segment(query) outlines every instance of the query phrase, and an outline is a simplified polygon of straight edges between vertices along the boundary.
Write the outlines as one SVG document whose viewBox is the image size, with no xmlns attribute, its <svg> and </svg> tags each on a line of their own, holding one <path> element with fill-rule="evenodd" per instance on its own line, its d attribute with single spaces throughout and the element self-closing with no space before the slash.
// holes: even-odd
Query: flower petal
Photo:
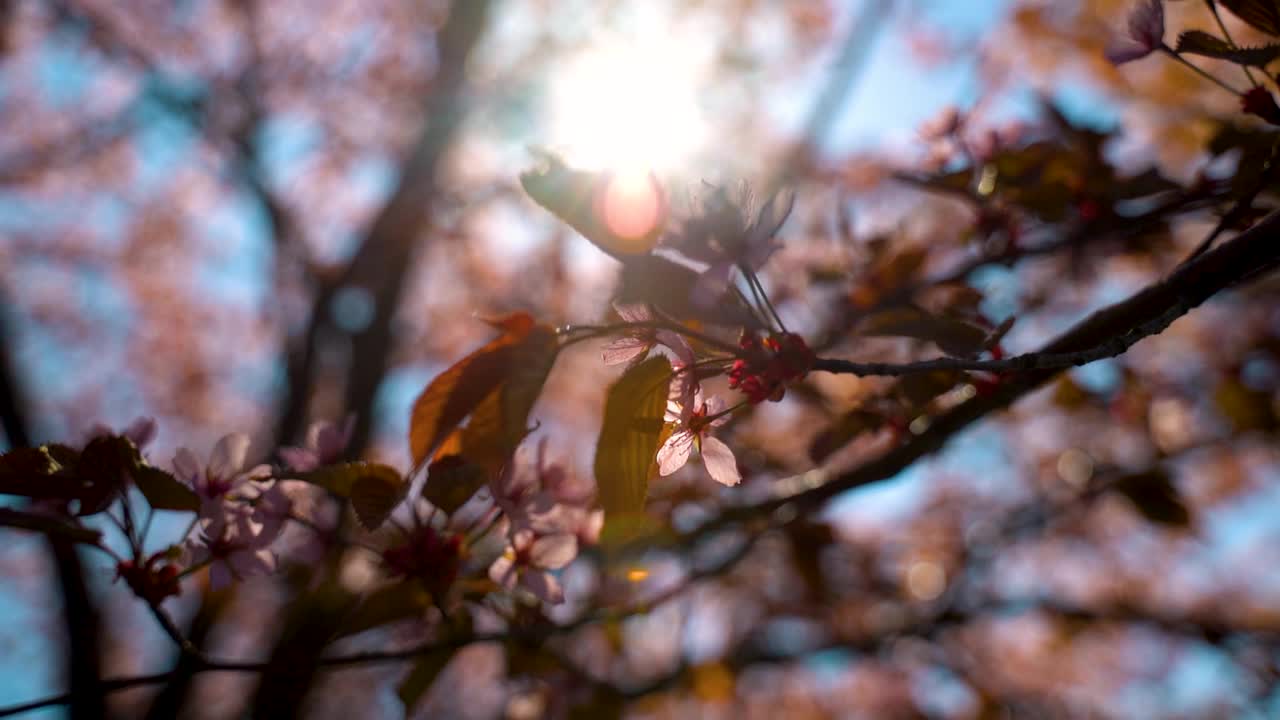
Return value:
<svg viewBox="0 0 1280 720">
<path fill-rule="evenodd" d="M 178 450 L 173 460 L 173 466 L 178 478 L 193 489 L 198 491 L 201 478 L 201 470 L 199 460 L 193 452 L 184 447 Z"/>
<path fill-rule="evenodd" d="M 720 440 L 712 436 L 704 436 L 701 443 L 701 453 L 703 462 L 708 472 L 715 481 L 727 486 L 735 486 L 741 481 L 741 476 L 738 470 L 736 460 L 730 448 Z"/>
<path fill-rule="evenodd" d="M 217 591 L 229 586 L 233 578 L 232 570 L 227 562 L 220 560 L 216 560 L 210 566 L 210 586 L 213 591 Z"/>
<path fill-rule="evenodd" d="M 622 364 L 633 360 L 647 353 L 651 346 L 651 343 L 641 338 L 629 336 L 617 339 L 603 346 L 603 363 L 607 366 Z"/>
<path fill-rule="evenodd" d="M 613 303 L 614 309 L 622 320 L 629 323 L 646 322 L 652 319 L 647 303 L 641 303 L 627 304 Z"/>
<path fill-rule="evenodd" d="M 667 476 L 675 472 L 685 465 L 691 452 L 694 440 L 694 434 L 687 430 L 681 430 L 672 434 L 659 450 L 657 456 L 660 476 Z"/>
<path fill-rule="evenodd" d="M 208 466 L 208 473 L 211 479 L 227 479 L 238 472 L 244 463 L 250 441 L 247 435 L 240 433 L 232 433 L 221 438 L 216 444 L 211 454 Z"/>
<path fill-rule="evenodd" d="M 529 554 L 531 564 L 537 567 L 548 569 L 559 569 L 569 564 L 576 556 L 578 552 L 577 539 L 575 535 L 564 533 L 544 536 L 534 542 Z"/>
<path fill-rule="evenodd" d="M 490 567 L 488 571 L 489 578 L 494 582 L 508 590 L 514 587 L 516 582 L 516 576 L 513 556 L 509 552 L 496 559 Z"/>
<path fill-rule="evenodd" d="M 519 585 L 543 601 L 553 605 L 563 602 L 563 590 L 557 579 L 549 573 L 532 571 L 523 573 Z"/>
</svg>

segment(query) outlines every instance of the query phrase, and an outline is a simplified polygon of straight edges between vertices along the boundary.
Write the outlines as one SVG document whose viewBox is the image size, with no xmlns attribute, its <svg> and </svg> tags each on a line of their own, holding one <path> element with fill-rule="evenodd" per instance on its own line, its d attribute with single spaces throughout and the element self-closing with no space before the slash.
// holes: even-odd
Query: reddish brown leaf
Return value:
<svg viewBox="0 0 1280 720">
<path fill-rule="evenodd" d="M 535 327 L 533 319 L 525 313 L 516 313 L 494 322 L 504 333 L 456 363 L 438 376 L 427 386 L 415 402 L 410 423 L 409 443 L 415 465 L 420 466 L 476 407 L 509 376 L 517 347 Z"/>
</svg>

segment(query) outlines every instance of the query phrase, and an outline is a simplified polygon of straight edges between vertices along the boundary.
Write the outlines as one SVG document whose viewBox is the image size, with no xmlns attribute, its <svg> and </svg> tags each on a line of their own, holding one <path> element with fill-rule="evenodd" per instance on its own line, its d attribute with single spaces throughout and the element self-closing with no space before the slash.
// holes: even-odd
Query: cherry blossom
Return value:
<svg viewBox="0 0 1280 720">
<path fill-rule="evenodd" d="M 722 414 L 727 404 L 720 398 L 714 396 L 706 401 L 699 391 L 691 404 L 683 405 L 669 401 L 666 420 L 677 424 L 676 430 L 660 448 L 657 454 L 660 475 L 665 477 L 675 472 L 687 463 L 693 449 L 696 445 L 704 465 L 713 479 L 727 486 L 737 485 L 741 480 L 734 455 L 727 445 L 710 434 L 711 429 L 727 422 L 729 416 Z"/>
<path fill-rule="evenodd" d="M 306 472 L 340 461 L 349 444 L 354 427 L 355 415 L 348 415 L 340 425 L 329 421 L 318 421 L 309 426 L 305 447 L 288 446 L 280 448 L 279 453 L 289 469 L 298 472 Z"/>
<path fill-rule="evenodd" d="M 558 570 L 569 564 L 578 554 L 578 541 L 575 535 L 564 532 L 541 536 L 533 530 L 525 528 L 514 532 L 505 551 L 489 568 L 489 578 L 508 591 L 520 587 L 541 600 L 555 605 L 563 601 L 563 590 L 557 578 L 548 570 Z"/>
<path fill-rule="evenodd" d="M 715 187 L 703 198 L 699 207 L 663 242 L 688 257 L 708 264 L 694 289 L 692 298 L 696 304 L 707 307 L 719 300 L 729 288 L 734 268 L 742 266 L 752 271 L 761 268 L 782 244 L 774 238 L 793 209 L 794 195 L 790 193 L 775 193 L 755 211 L 755 217 L 751 220 L 753 199 L 745 183 L 739 186 L 736 198 L 731 198 L 724 187 Z"/>
<path fill-rule="evenodd" d="M 1105 52 L 1107 59 L 1114 64 L 1119 65 L 1146 57 L 1162 47 L 1165 28 L 1162 0 L 1141 0 L 1131 11 L 1129 16 L 1127 37 L 1108 46 Z"/>
<path fill-rule="evenodd" d="M 199 516 L 206 521 L 224 521 L 225 503 L 245 500 L 244 490 L 262 490 L 261 482 L 270 477 L 271 469 L 266 465 L 260 465 L 242 473 L 249 444 L 249 437 L 241 433 L 232 433 L 221 438 L 215 445 L 207 464 L 202 467 L 196 455 L 187 448 L 180 448 L 172 462 L 178 478 L 194 490 L 201 502 Z"/>
<path fill-rule="evenodd" d="M 217 590 L 228 586 L 233 579 L 240 580 L 250 576 L 268 574 L 276 569 L 276 556 L 267 547 L 275 538 L 266 534 L 262 525 L 254 522 L 248 513 L 241 512 L 221 516 L 205 524 L 195 537 L 188 539 L 184 546 L 184 565 L 191 567 L 208 563 L 210 571 L 210 581 L 212 589 Z"/>
</svg>

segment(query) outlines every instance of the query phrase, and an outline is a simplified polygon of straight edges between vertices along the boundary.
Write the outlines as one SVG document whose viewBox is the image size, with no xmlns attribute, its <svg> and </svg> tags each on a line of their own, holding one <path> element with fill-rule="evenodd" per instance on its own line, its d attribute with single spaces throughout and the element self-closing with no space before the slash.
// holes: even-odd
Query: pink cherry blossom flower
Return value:
<svg viewBox="0 0 1280 720">
<path fill-rule="evenodd" d="M 678 359 L 688 358 L 687 362 L 692 364 L 693 350 L 686 340 L 677 333 L 669 330 L 647 327 L 628 328 L 627 334 L 605 345 L 603 349 L 603 361 L 606 366 L 621 364 L 635 365 L 645 358 L 651 350 L 660 345 L 664 346 L 671 350 Z M 614 308 L 622 319 L 628 323 L 646 323 L 655 320 L 647 304 L 615 304 Z"/>
<path fill-rule="evenodd" d="M 1105 52 L 1106 58 L 1116 66 L 1145 57 L 1164 46 L 1163 37 L 1165 29 L 1164 14 L 1162 0 L 1142 0 L 1132 9 L 1129 16 L 1127 37 L 1108 46 Z"/>
<path fill-rule="evenodd" d="M 121 431 L 117 431 L 101 423 L 93 425 L 85 434 L 85 444 L 96 438 L 119 434 L 129 439 L 137 448 L 142 449 L 152 441 L 157 433 L 157 424 L 153 417 L 138 417 L 127 427 Z"/>
<path fill-rule="evenodd" d="M 563 590 L 557 578 L 548 570 L 558 570 L 569 564 L 578 554 L 578 541 L 574 535 L 567 533 L 540 535 L 529 529 L 522 529 L 512 534 L 507 550 L 489 567 L 489 578 L 509 591 L 520 587 L 546 603 L 559 604 L 564 600 Z"/>
<path fill-rule="evenodd" d="M 288 446 L 280 448 L 279 453 L 287 466 L 295 472 L 307 472 L 322 466 L 332 464 L 340 461 L 350 442 L 354 427 L 355 415 L 348 415 L 340 425 L 327 421 L 319 421 L 309 425 L 305 447 Z"/>
<path fill-rule="evenodd" d="M 236 513 L 208 523 L 184 545 L 184 566 L 191 567 L 208 563 L 210 571 L 210 582 L 213 590 L 219 590 L 229 585 L 233 579 L 240 580 L 250 576 L 267 574 L 275 570 L 277 562 L 275 554 L 267 548 L 273 538 L 266 536 L 261 525 L 255 524 L 247 513 Z"/>
<path fill-rule="evenodd" d="M 701 307 L 709 307 L 719 300 L 729 288 L 734 269 L 741 266 L 754 271 L 762 267 L 781 245 L 775 238 L 793 208 L 794 194 L 777 192 L 755 210 L 755 217 L 751 220 L 753 200 L 749 187 L 744 183 L 739 186 L 736 198 L 731 198 L 724 187 L 713 187 L 690 216 L 663 242 L 689 258 L 708 264 L 694 288 L 692 300 Z"/>
<path fill-rule="evenodd" d="M 669 401 L 666 417 L 667 422 L 676 422 L 677 429 L 660 448 L 657 455 L 660 476 L 667 476 L 675 472 L 686 464 L 696 445 L 704 465 L 713 479 L 727 486 L 737 485 L 741 479 L 733 453 L 727 445 L 710 434 L 711 429 L 728 421 L 727 415 L 720 415 L 725 408 L 725 402 L 717 396 L 705 401 L 699 392 L 691 403 L 683 406 Z"/>
<path fill-rule="evenodd" d="M 176 476 L 194 490 L 201 502 L 199 514 L 202 519 L 224 521 L 225 505 L 229 502 L 238 502 L 248 498 L 242 493 L 246 490 L 262 490 L 261 482 L 270 477 L 271 469 L 266 465 L 260 465 L 242 473 L 250 438 L 241 433 L 234 433 L 223 437 L 215 445 L 207 464 L 202 467 L 196 455 L 187 448 L 180 448 L 173 461 Z"/>
</svg>

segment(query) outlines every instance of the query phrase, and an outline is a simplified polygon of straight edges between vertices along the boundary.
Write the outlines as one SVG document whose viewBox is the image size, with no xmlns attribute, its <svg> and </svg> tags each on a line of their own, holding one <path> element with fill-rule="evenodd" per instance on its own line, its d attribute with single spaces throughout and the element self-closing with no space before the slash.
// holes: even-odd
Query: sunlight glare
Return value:
<svg viewBox="0 0 1280 720">
<path fill-rule="evenodd" d="M 550 142 L 572 165 L 590 170 L 614 170 L 634 176 L 651 170 L 661 174 L 675 171 L 705 141 L 706 129 L 697 99 L 702 64 L 694 51 L 694 44 L 669 36 L 641 44 L 619 40 L 607 41 L 573 59 L 552 78 Z"/>
</svg>

